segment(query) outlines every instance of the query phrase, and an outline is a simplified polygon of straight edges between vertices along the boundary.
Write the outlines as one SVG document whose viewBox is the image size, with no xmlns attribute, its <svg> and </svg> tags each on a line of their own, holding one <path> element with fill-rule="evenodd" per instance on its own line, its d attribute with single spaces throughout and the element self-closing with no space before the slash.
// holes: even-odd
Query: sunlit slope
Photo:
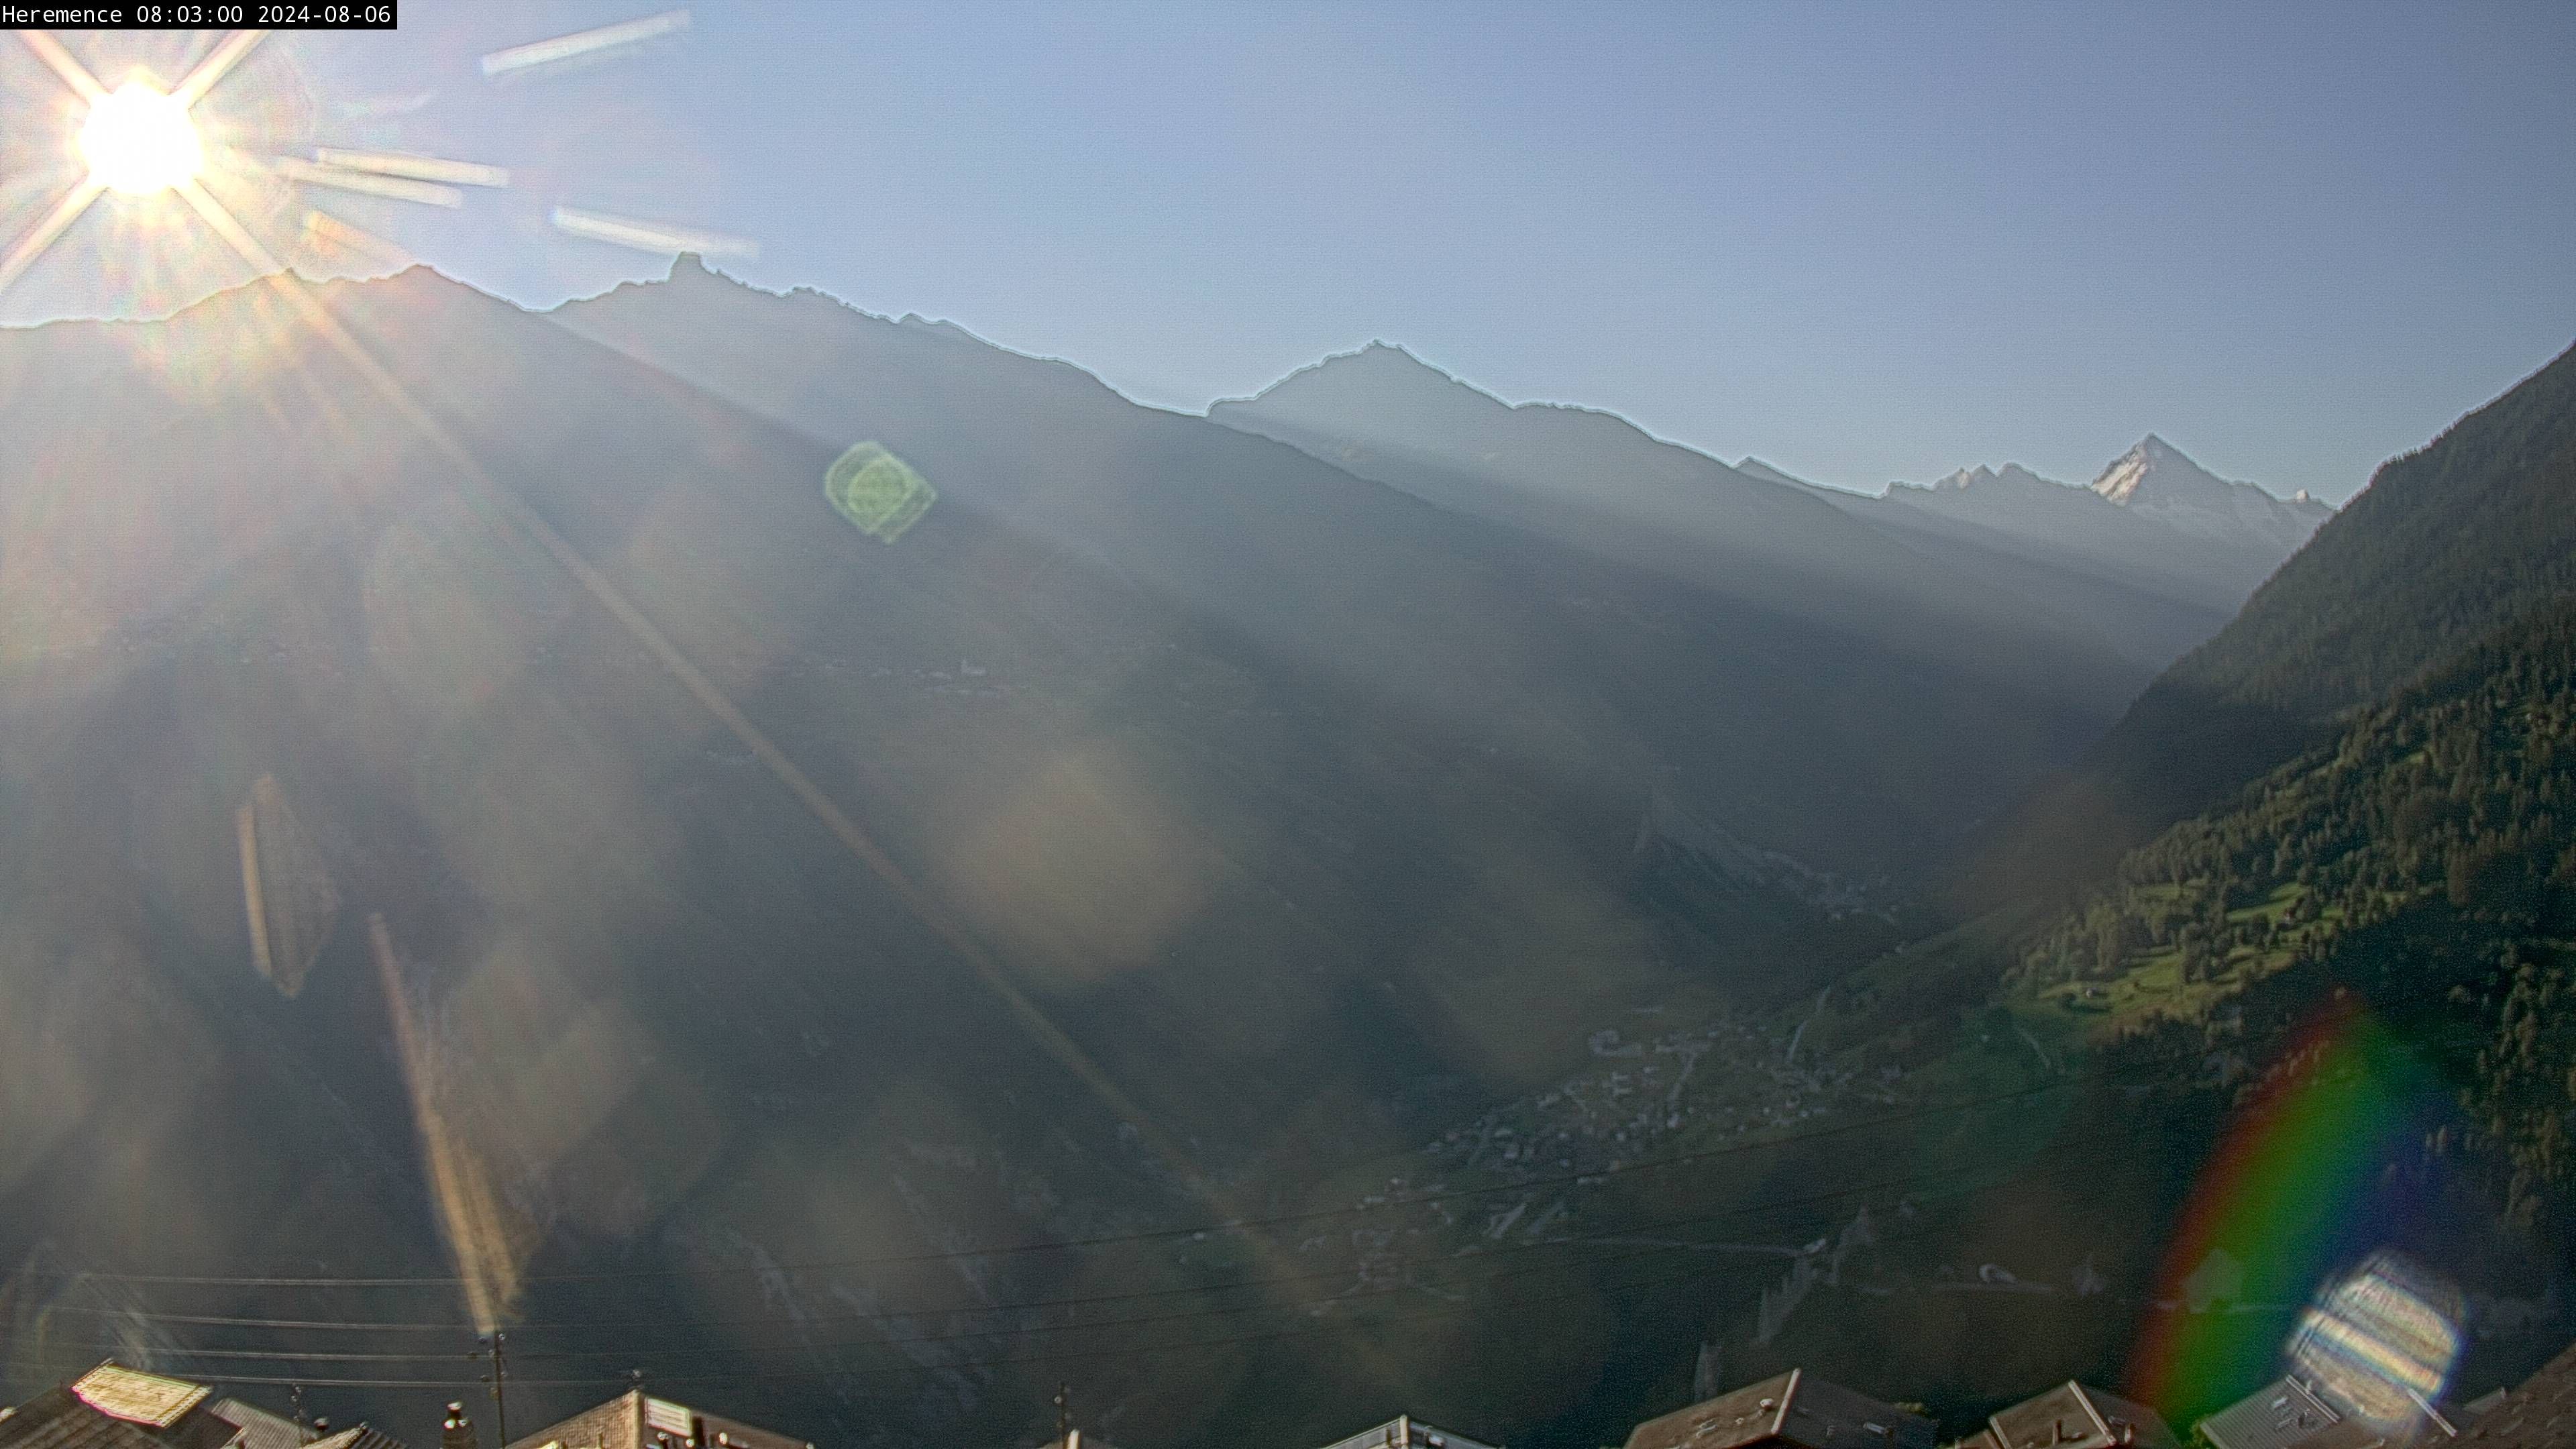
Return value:
<svg viewBox="0 0 2576 1449">
<path fill-rule="evenodd" d="M 2457 971 L 2501 944 L 2548 942 L 2576 927 L 2576 601 L 2562 599 L 2472 648 L 2382 706 L 2361 713 L 2333 743 L 2271 773 L 2223 807 L 2180 823 L 2125 857 L 2109 881 L 2025 942 L 2016 977 L 2024 993 L 2106 1026 L 2150 1016 L 2206 1021 L 2212 1003 L 2284 971 L 2341 962 L 2352 983 L 2427 992 L 2448 982 L 2402 979 L 2423 966 L 2384 948 L 2403 935 L 2452 939 L 2442 950 Z M 2376 944 L 2384 957 L 2363 973 L 2342 958 Z"/>
<path fill-rule="evenodd" d="M 562 323 L 822 439 L 883 439 L 960 502 L 982 505 L 1076 556 L 1097 559 L 1183 612 L 1417 715 L 1472 749 L 1492 749 L 1593 800 L 1625 797 L 1629 822 L 1651 786 L 1681 790 L 1746 836 L 1826 869 L 1865 873 L 1911 863 L 2093 736 L 2138 677 L 2099 646 L 2033 649 L 2028 625 L 1989 635 L 1909 616 L 1871 576 L 1911 576 L 1914 555 L 1832 510 L 1790 496 L 1796 530 L 1741 540 L 1742 577 L 1728 584 L 1633 567 L 1422 501 L 1257 436 L 1128 403 L 1076 367 L 1014 355 L 944 325 L 874 318 L 813 293 L 774 296 L 724 281 L 684 258 L 668 283 L 628 287 L 553 313 Z"/>
<path fill-rule="evenodd" d="M 2533 608 L 2576 591 L 2576 353 L 2569 352 L 2421 449 L 2391 462 L 2252 598 L 2230 626 L 2159 677 L 2067 782 L 2043 794 L 2003 837 L 1981 888 L 1990 894 L 2014 891 L 2016 879 L 2064 884 L 2107 864 L 2117 850 L 2208 804 L 2330 735 L 2342 712 L 2384 700 L 2415 676 Z"/>
</svg>

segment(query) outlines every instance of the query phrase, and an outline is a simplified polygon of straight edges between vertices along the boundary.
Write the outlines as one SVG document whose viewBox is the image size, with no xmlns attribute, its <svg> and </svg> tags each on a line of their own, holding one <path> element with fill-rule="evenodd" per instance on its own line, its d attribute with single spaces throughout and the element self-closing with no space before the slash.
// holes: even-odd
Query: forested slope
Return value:
<svg viewBox="0 0 2576 1449">
<path fill-rule="evenodd" d="M 2186 820 L 2123 858 L 2108 882 L 2023 941 L 2006 999 L 2039 1022 L 2084 1023 L 2114 1059 L 2232 1052 L 2340 995 L 2406 1024 L 2410 1043 L 2458 1092 L 2466 1131 L 2441 1136 L 2494 1176 L 2509 1217 L 2527 1226 L 2564 1222 L 2576 1176 L 2568 1129 L 2576 1114 L 2576 812 L 2576 602 L 2559 600 L 2465 652 L 2457 661 L 2354 720 L 2335 741 L 2268 775 L 2225 808 Z"/>
<path fill-rule="evenodd" d="M 2096 878 L 2120 852 L 2332 737 L 2346 711 L 2378 702 L 2488 634 L 2576 590 L 2576 352 L 2571 350 L 2419 451 L 2392 461 L 2250 600 L 2233 624 L 2161 675 L 2070 777 L 2039 796 L 2002 834 L 1977 871 L 1970 898 L 1982 904 L 2033 897 Z"/>
</svg>

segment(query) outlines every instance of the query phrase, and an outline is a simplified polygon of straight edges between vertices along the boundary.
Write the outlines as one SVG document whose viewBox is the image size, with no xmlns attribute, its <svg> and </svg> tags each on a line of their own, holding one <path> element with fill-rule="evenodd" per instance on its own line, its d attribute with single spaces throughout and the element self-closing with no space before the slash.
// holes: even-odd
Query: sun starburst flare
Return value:
<svg viewBox="0 0 2576 1449">
<path fill-rule="evenodd" d="M 83 59 L 44 31 L 17 32 L 19 39 L 70 93 L 62 154 L 51 164 L 17 147 L 0 165 L 14 192 L 0 235 L 0 292 L 8 291 L 104 198 L 114 197 L 118 227 L 152 242 L 157 254 L 139 269 L 117 268 L 115 274 L 144 288 L 133 300 L 145 312 L 179 293 L 209 291 L 207 266 L 229 269 L 227 254 L 261 275 L 278 270 L 283 260 L 333 267 L 355 262 L 374 269 L 411 264 L 403 248 L 319 209 L 328 195 L 363 197 L 452 210 L 465 206 L 468 188 L 509 188 L 513 173 L 502 167 L 396 150 L 318 144 L 308 121 L 293 120 L 292 84 L 232 83 L 264 118 L 245 125 L 231 102 L 201 118 L 197 110 L 261 47 L 267 32 L 246 30 L 224 33 L 175 86 L 141 69 L 104 84 Z M 516 82 L 643 54 L 692 26 L 690 11 L 678 9 L 492 52 L 481 59 L 486 80 Z M 759 245 L 745 236 L 555 205 L 548 220 L 563 235 L 651 253 L 749 259 Z M 223 245 L 163 253 L 165 240 L 202 222 Z M 352 114 L 381 114 L 418 108 L 426 93 Z"/>
<path fill-rule="evenodd" d="M 510 176 L 501 168 L 408 153 L 316 149 L 310 157 L 253 155 L 224 143 L 223 129 L 207 135 L 194 112 L 261 45 L 265 32 L 241 31 L 225 35 L 175 87 L 138 72 L 110 88 L 62 44 L 44 32 L 28 31 L 18 37 L 84 107 L 67 149 L 77 179 L 0 253 L 0 292 L 14 284 L 103 197 L 114 194 L 146 208 L 167 205 L 166 217 L 198 217 L 240 261 L 261 274 L 278 269 L 278 256 L 258 235 L 261 218 L 238 212 L 249 185 L 325 188 L 447 208 L 463 205 L 459 186 L 506 187 Z M 308 221 L 303 236 L 322 235 Z M 390 245 L 366 250 L 392 253 Z M 345 227 L 346 236 L 366 235 Z"/>
<path fill-rule="evenodd" d="M 76 146 L 88 166 L 91 183 L 128 195 L 155 195 L 194 179 L 206 163 L 202 144 L 185 103 L 139 80 L 130 80 L 95 102 L 79 133 Z"/>
</svg>

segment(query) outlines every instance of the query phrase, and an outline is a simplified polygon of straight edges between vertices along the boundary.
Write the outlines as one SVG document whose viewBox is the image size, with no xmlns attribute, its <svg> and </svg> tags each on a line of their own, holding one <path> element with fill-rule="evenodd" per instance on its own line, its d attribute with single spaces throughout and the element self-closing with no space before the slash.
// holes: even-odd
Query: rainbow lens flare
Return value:
<svg viewBox="0 0 2576 1449">
<path fill-rule="evenodd" d="M 2349 1417 L 2365 1419 L 2376 1429 L 2391 1432 L 2418 1425 L 2442 1394 L 2461 1349 L 2465 1301 L 2457 1288 L 2400 1254 L 2383 1250 L 2322 1291 L 2302 1317 L 2288 1348 L 2289 1369 Z"/>
<path fill-rule="evenodd" d="M 2250 1392 L 2279 1369 L 2284 1316 L 2310 1304 L 2291 1337 L 2317 1355 L 2377 1353 L 2354 1342 L 2331 1348 L 2345 1330 L 2409 1318 L 2386 1288 L 2360 1288 L 2330 1303 L 2315 1292 L 2337 1263 L 2348 1263 L 2387 1241 L 2385 1170 L 2403 1155 L 2442 1104 L 2441 1094 L 2398 1039 L 2359 1004 L 2341 1000 L 2324 1005 L 2290 1040 L 2202 1168 L 2164 1258 L 2153 1311 L 2139 1336 L 2126 1377 L 2149 1402 L 2177 1422 L 2190 1422 Z M 2391 1328 L 2398 1339 L 2424 1338 L 2422 1363 L 2436 1352 L 2427 1323 L 2424 1336 Z M 2420 1276 L 2374 1280 L 2396 1285 L 2426 1281 Z M 2438 1372 L 2424 1396 L 2439 1392 Z"/>
</svg>

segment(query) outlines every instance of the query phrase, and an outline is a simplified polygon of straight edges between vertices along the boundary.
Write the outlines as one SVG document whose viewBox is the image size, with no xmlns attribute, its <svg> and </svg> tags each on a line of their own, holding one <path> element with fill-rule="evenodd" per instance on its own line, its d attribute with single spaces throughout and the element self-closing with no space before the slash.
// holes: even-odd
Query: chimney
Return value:
<svg viewBox="0 0 2576 1449">
<path fill-rule="evenodd" d="M 441 1428 L 440 1449 L 477 1449 L 477 1439 L 474 1425 L 465 1412 L 461 1402 L 451 1402 L 446 1407 L 446 1415 Z"/>
</svg>

